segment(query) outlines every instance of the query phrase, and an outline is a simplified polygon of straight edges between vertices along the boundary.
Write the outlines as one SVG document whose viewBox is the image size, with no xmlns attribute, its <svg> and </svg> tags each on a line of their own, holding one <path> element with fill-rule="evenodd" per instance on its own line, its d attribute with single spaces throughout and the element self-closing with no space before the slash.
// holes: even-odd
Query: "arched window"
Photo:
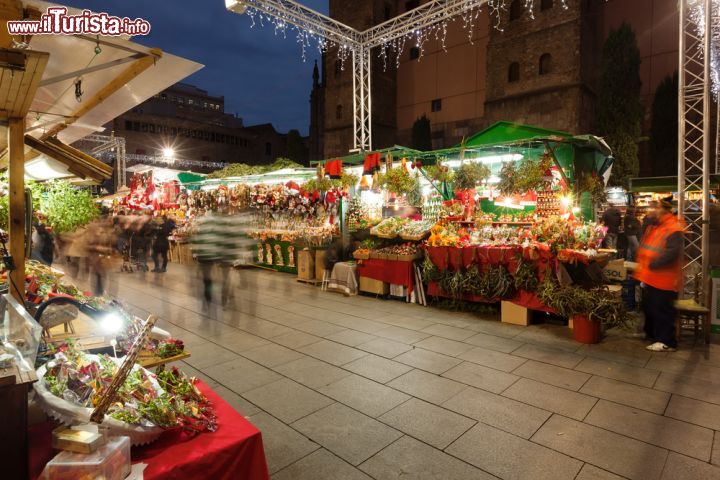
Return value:
<svg viewBox="0 0 720 480">
<path fill-rule="evenodd" d="M 541 0 L 540 9 L 542 11 L 548 10 L 553 8 L 554 4 L 553 0 Z"/>
<path fill-rule="evenodd" d="M 343 106 L 341 105 L 337 105 L 336 108 L 336 119 L 342 119 L 343 117 Z"/>
<path fill-rule="evenodd" d="M 518 62 L 513 62 L 509 65 L 508 72 L 508 82 L 511 83 L 518 82 L 520 79 L 520 66 Z"/>
<path fill-rule="evenodd" d="M 513 0 L 510 6 L 510 20 L 513 21 L 518 19 L 522 16 L 523 8 L 524 8 L 522 0 Z"/>
<path fill-rule="evenodd" d="M 541 55 L 539 62 L 539 75 L 544 75 L 552 72 L 552 56 L 548 53 L 544 53 L 546 54 Z"/>
</svg>

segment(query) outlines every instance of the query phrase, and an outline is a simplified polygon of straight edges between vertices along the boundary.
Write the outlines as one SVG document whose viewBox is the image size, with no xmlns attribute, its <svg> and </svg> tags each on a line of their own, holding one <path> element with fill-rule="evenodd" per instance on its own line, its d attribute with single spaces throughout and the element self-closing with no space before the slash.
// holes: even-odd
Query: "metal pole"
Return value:
<svg viewBox="0 0 720 480">
<path fill-rule="evenodd" d="M 358 115 L 357 94 L 358 90 L 357 83 L 357 76 L 359 72 L 357 70 L 357 57 L 358 53 L 359 53 L 357 49 L 353 49 L 352 54 L 352 62 L 353 94 L 353 135 L 354 139 L 353 144 L 353 150 L 359 151 L 360 147 L 358 144 Z"/>
<path fill-rule="evenodd" d="M 10 118 L 8 125 L 9 174 L 9 253 L 13 260 L 15 268 L 9 275 L 9 289 L 11 294 L 20 304 L 24 306 L 25 284 L 25 235 L 26 209 L 24 185 L 24 138 L 25 122 L 24 118 Z"/>
<path fill-rule="evenodd" d="M 709 273 L 710 227 L 709 179 L 711 148 L 711 98 L 710 94 L 711 74 L 710 68 L 712 25 L 713 12 L 711 0 L 705 0 L 704 49 L 704 75 L 705 79 L 703 93 L 703 132 L 704 137 L 703 141 L 702 192 L 702 269 L 701 273 L 702 285 L 704 286 Z M 705 290 L 701 286 L 701 291 Z"/>
<path fill-rule="evenodd" d="M 685 48 L 685 26 L 686 18 L 687 0 L 680 0 L 679 5 L 679 39 L 678 80 L 678 152 L 677 156 L 678 166 L 678 210 L 677 215 L 680 220 L 684 220 L 685 206 L 684 198 L 685 182 L 685 162 L 684 155 L 686 130 L 685 119 Z"/>
<path fill-rule="evenodd" d="M 372 104 L 371 75 L 371 51 L 369 47 L 365 47 L 367 67 L 366 69 L 367 81 L 367 113 L 366 111 L 368 128 L 367 132 L 367 138 L 366 142 L 368 150 L 372 150 Z"/>
</svg>

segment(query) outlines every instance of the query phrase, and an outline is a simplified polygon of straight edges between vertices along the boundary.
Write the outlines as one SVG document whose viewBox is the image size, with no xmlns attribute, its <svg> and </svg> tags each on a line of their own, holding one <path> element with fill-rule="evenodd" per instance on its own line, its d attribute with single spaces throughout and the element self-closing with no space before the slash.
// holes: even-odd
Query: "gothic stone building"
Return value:
<svg viewBox="0 0 720 480">
<path fill-rule="evenodd" d="M 507 0 L 507 7 L 500 17 L 500 28 L 495 28 L 496 19 L 483 11 L 474 28 L 471 42 L 458 20 L 450 24 L 444 45 L 433 39 L 425 44 L 423 50 L 408 46 L 403 52 L 398 69 L 391 61 L 385 71 L 377 53 L 373 52 L 372 92 L 374 149 L 396 144 L 410 145 L 412 124 L 424 114 L 431 120 L 433 148 L 449 147 L 496 121 L 506 120 L 577 133 L 593 133 L 598 64 L 603 42 L 609 31 L 626 21 L 635 30 L 641 55 L 642 99 L 648 111 L 644 129 L 649 130 L 649 109 L 656 86 L 677 69 L 677 9 L 675 0 L 567 0 L 568 8 L 564 10 L 560 0 L 534 0 L 533 20 L 523 6 L 524 0 Z M 311 97 L 311 130 L 312 158 L 326 158 L 346 154 L 352 146 L 352 75 L 350 62 L 343 67 L 332 50 L 325 55 Z M 330 16 L 362 30 L 418 6 L 419 1 L 362 0 L 330 0 Z"/>
</svg>

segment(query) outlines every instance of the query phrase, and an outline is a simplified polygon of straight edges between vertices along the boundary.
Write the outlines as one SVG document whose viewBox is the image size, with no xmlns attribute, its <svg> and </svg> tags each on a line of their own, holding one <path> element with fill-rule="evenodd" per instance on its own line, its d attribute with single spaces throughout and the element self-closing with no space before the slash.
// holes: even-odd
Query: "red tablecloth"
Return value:
<svg viewBox="0 0 720 480">
<path fill-rule="evenodd" d="M 144 462 L 148 465 L 144 472 L 145 480 L 160 479 L 234 479 L 265 480 L 269 478 L 262 440 L 261 432 L 205 384 L 199 380 L 198 387 L 214 404 L 218 419 L 218 429 L 214 432 L 190 436 L 180 431 L 167 431 L 157 441 L 145 446 L 132 448 L 132 463 Z M 30 446 L 30 470 L 31 478 L 37 478 L 48 461 L 54 456 L 51 446 L 51 432 L 54 426 L 50 421 L 29 428 Z"/>
<path fill-rule="evenodd" d="M 357 270 L 360 277 L 364 277 L 388 283 L 406 286 L 410 292 L 414 287 L 414 261 L 401 261 L 374 259 L 358 260 Z"/>
</svg>

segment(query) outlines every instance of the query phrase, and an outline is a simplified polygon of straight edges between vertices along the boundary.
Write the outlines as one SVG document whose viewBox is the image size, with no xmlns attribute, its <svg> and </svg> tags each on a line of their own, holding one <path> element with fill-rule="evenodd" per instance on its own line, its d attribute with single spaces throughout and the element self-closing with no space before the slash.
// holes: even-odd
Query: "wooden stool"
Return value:
<svg viewBox="0 0 720 480">
<path fill-rule="evenodd" d="M 675 301 L 674 305 L 677 310 L 676 332 L 676 336 L 679 341 L 682 326 L 690 325 L 694 327 L 695 335 L 697 337 L 699 328 L 702 327 L 706 345 L 710 343 L 710 313 L 709 309 L 697 303 L 696 299 L 684 299 Z"/>
</svg>

